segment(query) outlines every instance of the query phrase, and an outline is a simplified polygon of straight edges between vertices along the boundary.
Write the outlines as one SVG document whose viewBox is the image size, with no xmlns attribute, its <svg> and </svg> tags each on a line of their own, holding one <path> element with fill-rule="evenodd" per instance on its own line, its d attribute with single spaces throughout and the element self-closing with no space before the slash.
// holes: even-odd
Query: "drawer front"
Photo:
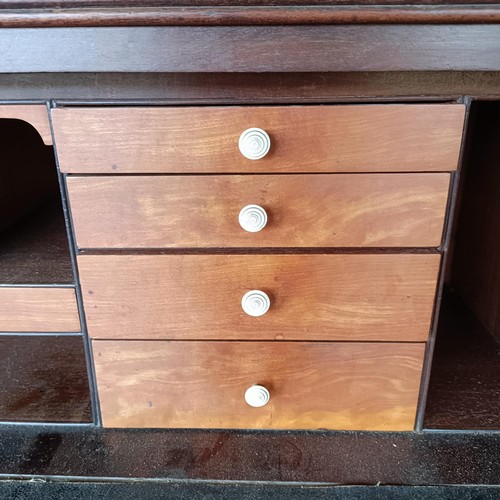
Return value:
<svg viewBox="0 0 500 500">
<path fill-rule="evenodd" d="M 441 243 L 450 177 L 448 173 L 418 174 L 351 174 L 214 176 L 92 177 L 68 177 L 68 186 L 78 248 L 123 248 L 290 247 L 438 247 Z M 259 205 L 267 213 L 267 224 L 259 232 L 250 232 L 240 227 L 239 212 L 248 205 Z"/>
<path fill-rule="evenodd" d="M 264 107 L 57 108 L 52 113 L 56 141 L 61 171 L 69 173 L 117 173 L 292 172 L 341 172 L 450 171 L 457 167 L 465 110 L 464 105 L 418 105 L 298 106 Z M 247 159 L 239 150 L 239 136 L 249 128 L 261 128 L 269 135 L 270 147 L 267 155 L 257 160 Z"/>
<path fill-rule="evenodd" d="M 296 429 L 412 430 L 414 423 L 425 344 L 273 343 L 203 342 L 93 341 L 93 346 L 101 410 L 104 427 L 257 428 Z M 270 400 L 265 406 L 252 407 L 245 402 L 247 388 L 257 384 L 269 390 Z"/>
<path fill-rule="evenodd" d="M 378 340 L 425 341 L 429 334 L 440 256 L 436 254 L 353 255 L 137 255 L 103 256 L 79 255 L 78 262 L 89 335 L 101 339 L 192 339 L 287 340 Z M 262 290 L 270 300 L 269 310 L 260 316 L 249 315 L 242 308 L 243 295 L 252 290 Z"/>
<path fill-rule="evenodd" d="M 73 288 L 13 287 L 0 287 L 0 331 L 9 332 L 80 332 L 80 323 L 75 292 Z"/>
</svg>

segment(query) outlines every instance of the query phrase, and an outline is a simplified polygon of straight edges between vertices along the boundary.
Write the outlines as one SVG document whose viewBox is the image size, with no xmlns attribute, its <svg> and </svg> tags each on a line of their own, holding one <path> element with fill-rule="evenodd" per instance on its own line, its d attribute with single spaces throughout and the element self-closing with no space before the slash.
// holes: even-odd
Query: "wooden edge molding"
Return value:
<svg viewBox="0 0 500 500">
<path fill-rule="evenodd" d="M 337 6 L 223 7 L 170 7 L 94 8 L 28 9 L 0 9 L 0 28 L 22 27 L 81 27 L 104 26 L 234 26 L 257 25 L 324 25 L 347 24 L 457 24 L 500 23 L 500 5 L 482 5 L 430 6 L 373 6 L 369 7 L 351 6 Z"/>
<path fill-rule="evenodd" d="M 17 119 L 27 122 L 35 128 L 41 137 L 45 145 L 52 145 L 52 139 L 47 108 L 45 105 L 0 105 L 0 119 Z"/>
<path fill-rule="evenodd" d="M 189 73 L 64 73 L 0 74 L 0 100 L 16 100 L 55 99 L 58 105 L 90 105 L 98 103 L 102 105 L 129 105 L 133 104 L 152 105 L 217 105 L 248 104 L 329 103 L 413 101 L 454 101 L 463 95 L 479 98 L 500 99 L 500 73 L 490 72 L 460 72 L 438 71 L 426 72 L 405 72 L 309 73 L 211 73 L 208 79 L 206 74 Z"/>
</svg>

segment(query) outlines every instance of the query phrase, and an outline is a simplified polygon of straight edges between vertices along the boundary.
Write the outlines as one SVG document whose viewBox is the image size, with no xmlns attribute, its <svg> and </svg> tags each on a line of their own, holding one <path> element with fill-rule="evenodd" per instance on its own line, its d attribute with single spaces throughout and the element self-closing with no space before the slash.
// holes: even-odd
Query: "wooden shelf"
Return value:
<svg viewBox="0 0 500 500">
<path fill-rule="evenodd" d="M 485 430 L 500 429 L 500 347 L 466 305 L 455 293 L 448 291 L 443 300 L 431 375 L 424 425 L 426 429 Z"/>
<path fill-rule="evenodd" d="M 0 376 L 2 380 L 0 387 L 0 421 L 59 422 L 88 423 L 92 421 L 91 408 L 83 342 L 83 338 L 79 336 L 58 337 L 54 336 L 0 336 Z"/>
<path fill-rule="evenodd" d="M 73 277 L 68 242 L 60 200 L 54 199 L 32 212 L 0 234 L 0 283 L 5 284 L 73 284 Z"/>
</svg>

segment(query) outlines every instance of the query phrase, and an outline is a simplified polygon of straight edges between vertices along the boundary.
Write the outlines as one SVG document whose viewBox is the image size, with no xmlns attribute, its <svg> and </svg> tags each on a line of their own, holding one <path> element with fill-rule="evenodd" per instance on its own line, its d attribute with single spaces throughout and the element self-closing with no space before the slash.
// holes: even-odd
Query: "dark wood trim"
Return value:
<svg viewBox="0 0 500 500">
<path fill-rule="evenodd" d="M 139 103 L 144 105 L 207 104 L 323 103 L 346 102 L 378 102 L 453 101 L 463 95 L 484 99 L 500 99 L 500 72 L 361 72 L 357 73 L 274 73 L 267 74 L 245 73 L 213 73 L 209 75 L 189 73 L 136 74 L 126 73 L 98 73 L 0 74 L 0 102 L 31 102 L 54 99 L 60 104 L 104 105 Z"/>
<path fill-rule="evenodd" d="M 7 73 L 68 72 L 335 72 L 362 71 L 500 71 L 500 25 L 353 25 L 349 26 L 275 26 L 163 27 L 65 28 L 36 28 L 0 29 L 0 72 Z"/>
<path fill-rule="evenodd" d="M 89 385 L 90 410 L 93 424 L 101 426 L 101 414 L 95 374 L 91 341 L 88 334 L 86 318 L 83 301 L 78 268 L 76 257 L 77 249 L 74 230 L 72 220 L 71 208 L 68 200 L 66 180 L 60 169 L 57 151 L 57 145 L 54 144 L 55 160 L 58 176 L 59 187 L 64 215 L 66 232 L 68 240 L 71 265 L 75 282 L 75 291 L 78 311 L 83 339 L 83 348 L 85 356 L 87 381 Z M 51 133 L 54 138 L 54 130 L 52 119 L 51 109 L 54 103 L 48 101 L 47 108 Z"/>
<path fill-rule="evenodd" d="M 379 6 L 370 7 L 348 6 L 316 6 L 262 7 L 162 7 L 101 8 L 29 9 L 0 10 L 0 27 L 6 28 L 19 27 L 66 27 L 119 26 L 217 26 L 276 25 L 323 25 L 346 24 L 452 24 L 500 23 L 500 5 L 478 6 L 401 6 Z"/>
<path fill-rule="evenodd" d="M 117 0 L 2 0 L 2 8 L 47 8 L 92 7 L 114 7 L 118 3 L 124 7 L 146 7 L 150 6 L 175 7 L 234 6 L 242 7 L 263 6 L 324 6 L 331 5 L 340 6 L 353 5 L 358 7 L 384 5 L 390 6 L 407 5 L 426 5 L 430 6 L 449 5 L 485 5 L 498 3 L 497 0 L 484 0 L 480 2 L 473 0 L 462 0 L 458 2 L 451 0 L 328 0 L 212 0 L 121 0 L 117 3 Z"/>
<path fill-rule="evenodd" d="M 47 8 L 92 7 L 114 7 L 118 3 L 123 7 L 150 7 L 154 6 L 169 7 L 212 7 L 235 6 L 239 7 L 272 6 L 280 7 L 301 6 L 307 7 L 314 6 L 351 6 L 361 7 L 372 6 L 425 5 L 434 7 L 442 5 L 485 5 L 498 3 L 498 0 L 483 0 L 479 3 L 475 0 L 461 0 L 457 2 L 453 0 L 329 0 L 209 0 L 89 0 L 2 0 L 2 8 Z"/>
</svg>

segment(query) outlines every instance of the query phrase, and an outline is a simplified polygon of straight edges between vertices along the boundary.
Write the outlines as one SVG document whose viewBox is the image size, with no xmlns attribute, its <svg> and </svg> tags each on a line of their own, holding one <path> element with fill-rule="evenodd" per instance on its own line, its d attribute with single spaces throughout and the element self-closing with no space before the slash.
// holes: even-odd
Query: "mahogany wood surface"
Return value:
<svg viewBox="0 0 500 500">
<path fill-rule="evenodd" d="M 165 72 L 288 72 L 411 71 L 500 71 L 500 24 L 414 25 L 365 25 L 255 26 L 190 26 L 132 27 L 16 28 L 0 28 L 0 73 L 142 72 L 160 73 Z"/>
<path fill-rule="evenodd" d="M 9 332 L 80 332 L 80 324 L 74 288 L 40 287 L 0 287 L 0 331 Z"/>
<path fill-rule="evenodd" d="M 458 2 L 451 0 L 327 0 L 209 0 L 3 0 L 0 8 L 15 8 L 19 9 L 34 8 L 97 7 L 105 8 L 114 7 L 145 7 L 149 6 L 178 7 L 185 7 L 194 6 L 199 7 L 230 6 L 250 7 L 259 6 L 287 7 L 294 6 L 300 6 L 304 7 L 311 6 L 346 5 L 364 6 L 381 5 L 393 6 L 402 5 L 425 5 L 434 7 L 442 5 L 453 5 Z M 482 5 L 495 4 L 497 0 L 483 0 L 479 3 L 475 0 L 460 0 L 459 4 L 466 5 Z"/>
<path fill-rule="evenodd" d="M 360 255 L 339 255 L 80 255 L 78 262 L 89 336 L 102 339 L 180 339 L 299 340 L 338 340 L 425 341 L 428 337 L 434 302 L 440 258 L 438 254 L 410 254 Z M 271 307 L 265 315 L 252 318 L 242 310 L 241 299 L 246 292 L 255 289 L 262 290 L 270 297 Z"/>
<path fill-rule="evenodd" d="M 341 73 L 213 73 L 209 75 L 196 73 L 46 73 L 0 74 L 0 100 L 25 99 L 52 99 L 57 106 L 102 104 L 106 105 L 200 105 L 259 104 L 354 103 L 373 103 L 433 101 L 440 102 L 461 99 L 466 96 L 477 99 L 500 99 L 500 73 L 490 72 L 433 71 L 391 72 L 361 72 Z"/>
<path fill-rule="evenodd" d="M 92 418 L 87 369 L 82 336 L 42 335 L 21 335 L 0 335 L 0 418 L 4 422 L 29 422 L 92 423 Z M 1 439 L 4 445 L 9 440 Z M 3 456 L 0 463 L 5 463 Z"/>
<path fill-rule="evenodd" d="M 162 6 L 124 7 L 122 3 L 104 7 L 64 7 L 56 9 L 8 9 L 0 7 L 0 27 L 41 27 L 116 26 L 198 26 L 257 25 L 358 24 L 392 24 L 397 23 L 428 24 L 495 23 L 500 22 L 500 9 L 498 5 L 437 5 L 432 8 L 415 5 L 411 6 L 377 5 L 360 7 L 360 5 L 314 5 L 302 6 L 298 5 L 278 6 L 220 6 L 216 5 L 204 6 Z"/>
<path fill-rule="evenodd" d="M 103 423 L 105 427 L 259 428 L 290 429 L 409 430 L 413 428 L 425 344 L 409 344 L 287 343 L 95 341 L 93 345 Z M 264 407 L 254 408 L 247 405 L 244 399 L 246 389 L 255 384 L 262 384 L 271 392 L 270 402 Z"/>
<path fill-rule="evenodd" d="M 119 173 L 294 172 L 447 171 L 456 169 L 462 134 L 465 107 L 461 105 L 394 105 L 253 107 L 131 107 L 59 108 L 52 111 L 59 160 L 62 171 L 69 173 Z M 263 128 L 271 137 L 271 151 L 261 160 L 249 160 L 240 153 L 238 145 L 239 134 L 251 127 Z"/>
<path fill-rule="evenodd" d="M 17 119 L 27 122 L 35 128 L 41 137 L 45 145 L 52 145 L 52 139 L 49 121 L 48 111 L 46 105 L 22 105 L 8 104 L 6 105 L 0 105 L 0 119 Z"/>
<path fill-rule="evenodd" d="M 204 176 L 142 176 L 70 177 L 67 181 L 78 248 L 193 248 L 222 247 L 236 248 L 267 247 L 438 247 L 441 241 L 450 177 L 448 173 L 418 174 L 351 174 Z M 241 208 L 251 204 L 261 205 L 269 215 L 267 225 L 260 232 L 250 233 L 240 227 L 238 218 Z"/>
</svg>

